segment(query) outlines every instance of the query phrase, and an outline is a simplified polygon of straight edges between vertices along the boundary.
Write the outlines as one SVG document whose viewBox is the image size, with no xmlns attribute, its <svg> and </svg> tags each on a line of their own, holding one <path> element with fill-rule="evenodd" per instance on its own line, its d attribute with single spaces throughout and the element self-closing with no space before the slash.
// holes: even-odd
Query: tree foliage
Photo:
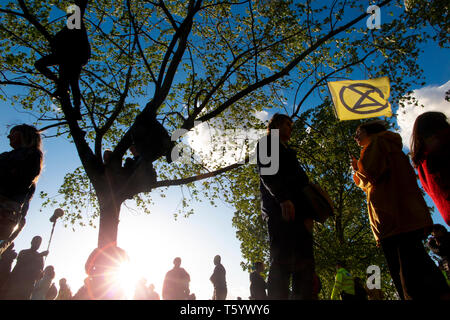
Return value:
<svg viewBox="0 0 450 320">
<path fill-rule="evenodd" d="M 76 121 L 71 114 L 72 106 L 69 92 L 54 101 L 51 96 L 57 85 L 37 72 L 33 64 L 38 58 L 49 53 L 49 40 L 65 23 L 65 11 L 70 1 L 9 0 L 0 4 L 0 87 L 0 99 L 11 101 L 36 115 L 36 123 L 51 136 L 66 136 L 73 142 L 83 166 L 67 175 L 60 190 L 64 197 L 55 200 L 68 214 L 64 217 L 73 223 L 83 218 L 82 208 L 96 199 L 88 223 L 93 224 L 92 218 L 100 217 L 99 244 L 116 240 L 121 203 L 133 198 L 139 206 L 148 211 L 149 197 L 155 190 L 177 185 L 190 190 L 194 200 L 206 197 L 213 202 L 228 193 L 224 172 L 230 169 L 237 169 L 230 176 L 245 175 L 253 169 L 237 165 L 224 167 L 193 155 L 189 163 L 167 162 L 161 156 L 171 150 L 162 150 L 155 162 L 143 164 L 132 173 L 124 173 L 122 165 L 132 141 L 131 133 L 138 115 L 149 117 L 156 114 L 156 119 L 170 135 L 180 130 L 189 131 L 203 123 L 222 130 L 239 128 L 245 130 L 262 127 L 255 114 L 263 110 L 284 109 L 288 100 L 293 109 L 285 111 L 292 115 L 300 115 L 314 93 L 323 97 L 326 81 L 343 78 L 389 76 L 392 84 L 392 100 L 395 107 L 401 105 L 401 99 L 414 83 L 420 82 L 420 69 L 416 62 L 419 44 L 431 36 L 409 25 L 401 1 L 385 0 L 378 3 L 383 13 L 392 12 L 393 18 L 384 19 L 380 30 L 366 28 L 368 2 L 340 0 L 330 1 L 286 1 L 244 0 L 240 1 L 192 0 L 185 2 L 164 0 L 146 1 L 120 0 L 80 1 L 88 6 L 84 18 L 92 50 L 92 57 L 81 73 L 80 85 L 82 93 L 82 121 Z M 253 210 L 254 206 L 241 203 L 235 197 L 238 210 Z M 107 164 L 102 156 L 106 149 L 112 149 L 112 160 Z M 159 150 L 157 138 L 147 148 Z M 137 174 L 156 171 L 156 177 Z M 183 204 L 188 213 L 191 202 L 184 200 Z M 48 204 L 53 204 L 52 197 L 44 192 Z"/>
</svg>

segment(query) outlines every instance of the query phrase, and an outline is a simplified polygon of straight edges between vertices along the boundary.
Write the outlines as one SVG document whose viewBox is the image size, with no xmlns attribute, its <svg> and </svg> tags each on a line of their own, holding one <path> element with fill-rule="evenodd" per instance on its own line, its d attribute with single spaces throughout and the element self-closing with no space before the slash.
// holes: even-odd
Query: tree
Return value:
<svg viewBox="0 0 450 320">
<path fill-rule="evenodd" d="M 38 124 L 52 136 L 68 136 L 74 144 L 83 166 L 66 175 L 60 191 L 64 198 L 57 205 L 70 213 L 65 218 L 74 223 L 81 219 L 81 207 L 89 201 L 94 208 L 89 224 L 99 217 L 99 248 L 116 243 L 121 205 L 128 199 L 134 199 L 146 212 L 150 192 L 172 186 L 187 186 L 197 199 L 202 192 L 213 201 L 222 195 L 224 172 L 243 166 L 239 163 L 220 167 L 193 156 L 189 163 L 170 162 L 173 144 L 169 137 L 177 137 L 180 143 L 182 135 L 203 123 L 223 129 L 239 127 L 248 130 L 262 125 L 253 114 L 266 108 L 283 108 L 286 99 L 282 92 L 295 92 L 293 116 L 300 114 L 300 109 L 314 92 L 323 92 L 327 80 L 353 76 L 356 68 L 363 68 L 368 76 L 388 75 L 392 82 L 392 98 L 397 104 L 413 83 L 420 81 L 417 64 L 418 44 L 427 37 L 419 30 L 409 29 L 403 18 L 405 14 L 398 1 L 384 0 L 377 5 L 384 10 L 393 10 L 398 18 L 383 24 L 381 30 L 368 30 L 365 23 L 367 18 L 366 7 L 358 1 L 333 1 L 329 2 L 248 0 L 236 1 L 191 0 L 184 4 L 178 1 L 80 0 L 76 3 L 86 10 L 83 16 L 92 50 L 91 60 L 83 67 L 80 80 L 82 121 L 74 117 L 70 91 L 52 99 L 57 84 L 36 71 L 34 64 L 39 57 L 47 54 L 54 35 L 66 23 L 60 10 L 66 10 L 66 1 L 10 0 L 0 5 L 1 88 L 0 98 L 9 100 L 36 114 Z M 138 142 L 144 160 L 137 165 L 124 168 L 123 163 L 131 145 Z M 12 87 L 23 88 L 18 95 L 7 90 Z M 111 149 L 106 160 L 102 156 L 106 149 Z M 52 203 L 45 191 L 42 196 Z M 193 183 L 202 180 L 201 185 Z"/>
<path fill-rule="evenodd" d="M 431 1 L 421 0 L 404 0 L 405 8 L 408 13 L 407 17 L 410 21 L 408 23 L 417 27 L 423 27 L 429 24 L 436 32 L 433 36 L 433 40 L 438 41 L 439 45 L 442 47 L 448 48 L 450 37 L 450 25 L 449 12 L 450 6 L 446 0 L 435 0 Z"/>
</svg>

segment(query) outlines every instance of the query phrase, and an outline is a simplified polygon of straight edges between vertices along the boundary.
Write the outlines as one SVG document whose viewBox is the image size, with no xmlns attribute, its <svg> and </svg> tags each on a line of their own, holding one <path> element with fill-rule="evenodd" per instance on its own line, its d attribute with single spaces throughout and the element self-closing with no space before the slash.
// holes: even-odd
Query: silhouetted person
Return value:
<svg viewBox="0 0 450 320">
<path fill-rule="evenodd" d="M 268 126 L 268 135 L 260 139 L 257 144 L 258 170 L 260 178 L 261 206 L 261 212 L 263 219 L 267 224 L 269 236 L 270 250 L 270 268 L 268 276 L 268 299 L 290 299 L 289 288 L 292 287 L 292 299 L 312 299 L 312 291 L 314 270 L 313 239 L 312 231 L 313 223 L 312 217 L 314 212 L 310 205 L 308 200 L 304 195 L 303 188 L 309 184 L 309 179 L 298 161 L 296 152 L 288 146 L 292 131 L 293 122 L 288 116 L 276 113 L 270 120 Z M 273 130 L 277 129 L 279 133 L 278 138 Z"/>
<path fill-rule="evenodd" d="M 160 300 L 160 298 L 159 294 L 155 291 L 155 287 L 153 283 L 148 286 L 148 300 Z"/>
<path fill-rule="evenodd" d="M 0 240 L 7 240 L 17 225 L 24 222 L 24 218 L 28 210 L 29 204 L 35 191 L 36 185 L 43 166 L 43 160 L 42 143 L 40 133 L 35 127 L 24 124 L 13 127 L 10 131 L 8 137 L 12 151 L 0 153 Z M 0 254 L 8 247 L 10 241 L 6 241 L 0 244 Z"/>
<path fill-rule="evenodd" d="M 433 201 L 445 222 L 450 226 L 450 129 L 450 125 L 445 114 L 441 112 L 433 112 L 426 112 L 418 116 L 414 124 L 411 140 L 411 144 L 410 149 L 412 162 L 417 171 L 419 179 L 423 188 Z"/>
<path fill-rule="evenodd" d="M 187 300 L 189 295 L 189 287 L 190 277 L 188 273 L 184 269 L 180 267 L 181 263 L 181 258 L 177 257 L 173 260 L 174 268 L 167 272 L 164 280 L 162 292 L 162 296 L 164 300 Z"/>
<path fill-rule="evenodd" d="M 53 278 L 54 280 L 55 274 L 54 267 L 52 266 L 47 266 L 44 270 L 42 278 L 38 281 L 36 283 L 34 289 L 32 293 L 31 300 L 46 300 L 46 297 L 49 290 L 52 284 Z"/>
<path fill-rule="evenodd" d="M 135 147 L 138 154 L 147 162 L 151 163 L 163 155 L 165 156 L 168 162 L 172 162 L 171 156 L 172 148 L 174 144 L 171 139 L 167 131 L 161 123 L 156 118 L 156 112 L 148 112 L 146 113 L 142 113 L 138 115 L 131 129 L 131 133 L 134 147 Z"/>
<path fill-rule="evenodd" d="M 364 285 L 359 277 L 355 277 L 354 280 L 355 296 L 355 300 L 368 300 L 368 294 Z"/>
<path fill-rule="evenodd" d="M 3 289 L 2 289 L 5 284 L 10 276 L 12 263 L 16 259 L 17 255 L 16 251 L 14 249 L 14 243 L 12 243 L 3 253 L 0 257 L 0 299 L 2 299 L 4 292 L 3 294 Z"/>
<path fill-rule="evenodd" d="M 267 292 L 266 294 L 267 285 L 261 273 L 264 271 L 264 263 L 262 262 L 256 262 L 254 265 L 254 270 L 250 275 L 250 300 L 266 300 L 267 298 Z"/>
<path fill-rule="evenodd" d="M 148 300 L 148 290 L 146 286 L 146 281 L 148 281 L 144 278 L 141 278 L 136 284 L 136 286 L 134 296 L 134 300 Z"/>
<path fill-rule="evenodd" d="M 72 298 L 72 300 L 90 300 L 91 298 L 91 297 L 88 291 L 89 281 L 90 283 L 90 278 L 88 277 L 84 279 L 84 283 L 75 294 Z"/>
<path fill-rule="evenodd" d="M 226 275 L 226 271 L 222 264 L 221 263 L 221 259 L 220 255 L 216 255 L 213 260 L 215 267 L 213 273 L 210 278 L 210 280 L 214 286 L 214 290 L 212 300 L 225 300 L 227 295 Z"/>
<path fill-rule="evenodd" d="M 450 276 L 450 234 L 444 226 L 440 224 L 434 224 L 432 231 L 432 237 L 428 241 L 428 246 L 433 253 L 439 256 L 441 269 L 444 273 L 447 280 Z"/>
<path fill-rule="evenodd" d="M 29 300 L 30 298 L 36 282 L 41 277 L 44 264 L 43 258 L 48 254 L 48 250 L 40 253 L 37 251 L 41 245 L 42 239 L 40 236 L 35 236 L 31 242 L 31 248 L 20 251 L 17 260 L 16 264 L 6 285 L 7 285 L 6 299 L 11 300 Z"/>
<path fill-rule="evenodd" d="M 313 285 L 312 300 L 319 300 L 319 294 L 322 289 L 322 284 L 320 279 L 317 274 L 318 273 L 314 273 L 313 280 Z"/>
<path fill-rule="evenodd" d="M 81 13 L 81 24 L 79 29 L 75 28 L 69 29 L 66 24 L 50 41 L 50 54 L 43 57 L 35 62 L 36 69 L 42 74 L 57 84 L 57 89 L 53 95 L 59 98 L 68 91 L 70 86 L 73 98 L 74 116 L 76 120 L 81 120 L 80 105 L 81 107 L 81 97 L 79 85 L 80 74 L 84 65 L 86 65 L 91 55 L 91 50 L 85 25 L 83 21 L 83 16 L 85 11 L 85 7 L 81 5 L 80 0 L 75 0 L 75 4 L 79 6 Z M 59 76 L 56 76 L 48 67 L 58 65 Z"/>
<path fill-rule="evenodd" d="M 383 121 L 371 121 L 362 124 L 356 129 L 355 139 L 358 145 L 362 147 L 359 160 L 352 158 L 351 165 L 354 171 L 353 177 L 354 183 L 366 193 L 368 213 L 372 231 L 375 239 L 382 249 L 394 284 L 402 300 L 448 299 L 450 292 L 444 277 L 424 248 L 423 241 L 427 236 L 433 224 L 428 206 L 417 183 L 417 177 L 409 160 L 402 150 L 403 146 L 401 136 L 397 133 L 388 131 Z"/>
<path fill-rule="evenodd" d="M 72 293 L 70 288 L 67 283 L 67 281 L 65 278 L 61 278 L 59 281 L 59 289 L 58 294 L 56 298 L 56 300 L 71 300 L 72 298 Z"/>
<path fill-rule="evenodd" d="M 53 282 L 50 286 L 50 287 L 45 296 L 45 300 L 55 300 L 56 296 L 57 298 L 58 291 L 55 284 Z"/>
</svg>

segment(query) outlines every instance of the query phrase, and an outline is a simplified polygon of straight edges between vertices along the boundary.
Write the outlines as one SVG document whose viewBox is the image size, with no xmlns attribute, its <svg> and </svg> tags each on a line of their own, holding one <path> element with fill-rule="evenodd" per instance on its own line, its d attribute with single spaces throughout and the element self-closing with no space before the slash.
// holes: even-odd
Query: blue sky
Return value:
<svg viewBox="0 0 450 320">
<path fill-rule="evenodd" d="M 238 241 L 235 236 L 235 230 L 231 224 L 234 209 L 222 203 L 216 208 L 211 207 L 207 201 L 194 204 L 195 214 L 186 219 L 181 217 L 174 221 L 173 215 L 181 201 L 180 187 L 172 187 L 166 194 L 167 198 L 160 198 L 157 191 L 154 196 L 155 204 L 151 208 L 153 214 L 147 215 L 122 207 L 118 244 L 127 251 L 137 267 L 134 274 L 145 278 L 156 285 L 156 291 L 160 293 L 165 272 L 172 268 L 172 259 L 177 256 L 182 257 L 182 266 L 191 274 L 191 292 L 195 293 L 198 299 L 210 299 L 213 291 L 209 278 L 214 268 L 213 258 L 216 254 L 220 254 L 227 273 L 229 300 L 238 296 L 248 300 L 249 292 L 248 272 L 243 272 L 239 264 L 242 260 Z M 38 195 L 41 190 L 55 196 L 66 172 L 73 170 L 80 165 L 74 146 L 63 138 L 44 139 L 45 159 L 44 170 L 39 181 L 37 190 L 28 213 L 26 226 L 15 242 L 16 252 L 29 247 L 32 236 L 39 235 L 43 238 L 41 249 L 46 250 L 51 228 L 49 220 L 55 208 L 45 208 L 40 213 L 41 201 Z M 70 227 L 64 228 L 62 222 L 58 220 L 46 264 L 55 266 L 56 281 L 65 276 L 74 293 L 81 286 L 84 278 L 84 262 L 97 243 L 97 229 L 75 226 L 75 233 Z M 419 63 L 424 70 L 426 87 L 438 87 L 449 83 L 450 67 L 449 50 L 439 49 L 436 44 L 431 43 L 423 47 L 424 53 L 420 56 Z M 12 109 L 8 103 L 0 102 L 0 152 L 9 151 L 8 133 L 7 126 L 23 123 L 31 123 L 35 121 L 34 117 L 16 108 Z M 436 209 L 432 219 L 437 223 L 445 224 Z M 420 99 L 425 99 L 429 91 L 421 91 Z M 404 126 L 412 126 L 411 119 L 406 119 Z M 449 103 L 440 105 L 448 109 Z M 428 204 L 433 204 L 427 196 Z M 318 99 L 317 95 L 311 99 Z"/>
</svg>

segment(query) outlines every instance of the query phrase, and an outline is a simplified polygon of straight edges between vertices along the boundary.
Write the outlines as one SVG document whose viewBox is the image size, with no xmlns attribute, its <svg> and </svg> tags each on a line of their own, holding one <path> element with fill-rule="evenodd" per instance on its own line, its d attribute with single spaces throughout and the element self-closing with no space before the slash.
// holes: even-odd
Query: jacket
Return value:
<svg viewBox="0 0 450 320">
<path fill-rule="evenodd" d="M 371 228 L 377 243 L 381 240 L 395 235 L 431 227 L 433 223 L 429 210 L 418 186 L 415 173 L 407 157 L 402 151 L 402 141 L 399 134 L 388 131 L 368 136 L 370 141 L 361 151 L 358 167 L 353 176 L 354 182 L 366 193 L 368 210 Z"/>
<path fill-rule="evenodd" d="M 339 300 L 341 292 L 344 292 L 348 294 L 355 295 L 355 291 L 354 280 L 351 274 L 344 268 L 340 268 L 337 272 L 335 279 L 335 283 L 332 291 L 331 300 Z"/>
</svg>

